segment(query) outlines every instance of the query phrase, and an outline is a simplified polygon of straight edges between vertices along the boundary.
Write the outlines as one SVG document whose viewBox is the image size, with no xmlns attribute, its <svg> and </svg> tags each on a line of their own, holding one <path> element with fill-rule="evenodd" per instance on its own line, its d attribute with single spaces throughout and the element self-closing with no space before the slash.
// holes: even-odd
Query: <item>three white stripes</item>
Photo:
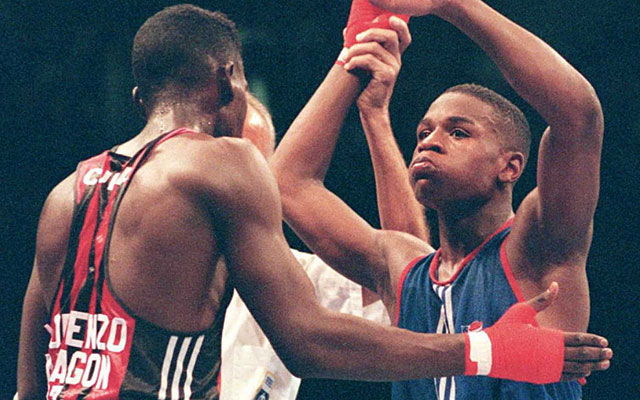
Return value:
<svg viewBox="0 0 640 400">
<path fill-rule="evenodd" d="M 182 377 L 184 368 L 184 363 L 189 347 L 191 343 L 192 337 L 184 337 L 182 341 L 176 362 L 170 391 L 172 400 L 176 400 L 180 398 L 180 381 Z M 177 336 L 171 336 L 167 348 L 163 362 L 161 374 L 161 383 L 158 395 L 158 400 L 165 400 L 167 397 L 167 392 L 169 381 L 169 375 L 171 368 L 174 353 L 177 343 L 180 338 Z M 200 335 L 197 339 L 188 362 L 186 372 L 186 377 L 183 388 L 184 398 L 186 400 L 190 399 L 191 393 L 191 384 L 193 380 L 193 371 L 204 339 L 204 335 Z"/>
<path fill-rule="evenodd" d="M 436 293 L 443 303 L 441 307 L 439 320 L 436 333 L 455 333 L 455 328 L 453 316 L 452 293 L 452 285 L 443 286 L 433 284 L 433 288 Z M 434 385 L 439 379 L 439 384 L 436 384 L 436 390 L 438 393 L 438 400 L 445 400 L 447 381 L 449 378 L 451 383 L 449 394 L 449 400 L 455 400 L 456 393 L 455 382 L 455 378 L 440 377 L 442 378 L 434 378 Z"/>
</svg>

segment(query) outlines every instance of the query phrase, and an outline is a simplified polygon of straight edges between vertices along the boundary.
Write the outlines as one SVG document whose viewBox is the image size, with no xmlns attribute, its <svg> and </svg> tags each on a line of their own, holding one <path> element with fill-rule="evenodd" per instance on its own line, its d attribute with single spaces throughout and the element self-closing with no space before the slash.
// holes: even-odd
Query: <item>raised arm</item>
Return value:
<svg viewBox="0 0 640 400">
<path fill-rule="evenodd" d="M 241 296 L 270 340 L 281 359 L 294 374 L 308 377 L 317 376 L 367 380 L 396 380 L 473 373 L 465 361 L 474 343 L 464 335 L 427 335 L 379 325 L 348 315 L 330 312 L 318 305 L 308 279 L 290 251 L 282 233 L 281 210 L 276 183 L 262 158 L 252 146 L 234 139 L 224 140 L 221 153 L 227 173 L 218 183 L 210 185 L 207 195 L 216 207 L 211 207 L 221 238 L 226 238 L 222 246 L 232 280 Z M 606 342 L 594 335 L 553 333 L 531 327 L 532 317 L 523 317 L 517 309 L 507 326 L 494 328 L 504 332 L 523 329 L 540 343 L 547 342 L 551 351 L 526 361 L 525 365 L 538 365 L 549 362 L 550 353 L 555 360 L 553 364 L 556 372 L 542 379 L 559 379 L 562 360 L 562 342 L 580 340 L 591 345 L 583 348 L 586 354 L 579 359 L 603 360 L 610 358 L 610 351 L 600 349 Z M 506 365 L 493 368 L 491 372 L 521 379 L 516 365 L 523 364 L 509 361 Z M 608 362 L 577 362 L 586 370 L 605 368 Z M 535 306 L 549 302 L 554 295 L 550 290 L 531 304 Z M 494 347 L 510 349 L 522 340 L 508 334 L 511 338 L 509 344 Z M 490 337 L 500 338 L 488 331 Z"/>
<path fill-rule="evenodd" d="M 382 229 L 396 230 L 409 233 L 427 242 L 429 241 L 429 233 L 425 218 L 424 209 L 417 200 L 409 183 L 408 172 L 404 159 L 393 134 L 389 112 L 389 104 L 393 85 L 388 85 L 380 90 L 364 92 L 357 101 L 361 121 L 368 143 L 375 177 L 377 202 Z M 368 31 L 360 38 L 363 42 L 384 40 L 374 31 Z M 410 41 L 410 37 L 403 39 L 401 46 L 406 49 Z M 400 23 L 396 20 L 391 23 Z"/>
<path fill-rule="evenodd" d="M 501 15 L 480 0 L 374 0 L 380 4 L 386 3 L 404 11 L 415 6 L 415 10 L 409 13 L 432 13 L 452 23 L 479 45 L 494 62 L 517 93 L 534 107 L 549 125 L 542 136 L 537 167 L 537 186 L 524 200 L 517 211 L 506 247 L 506 254 L 525 296 L 530 296 L 549 284 L 550 280 L 557 280 L 563 289 L 563 294 L 553 306 L 538 317 L 541 324 L 569 330 L 583 330 L 587 327 L 589 315 L 589 292 L 585 267 L 592 234 L 592 223 L 599 192 L 599 174 L 603 132 L 603 115 L 597 96 L 588 81 L 553 49 L 539 38 Z"/>
<path fill-rule="evenodd" d="M 338 65 L 334 66 L 308 103 L 300 113 L 279 145 L 270 163 L 277 178 L 282 197 L 285 219 L 312 250 L 330 265 L 351 279 L 379 293 L 383 298 L 388 308 L 392 308 L 395 283 L 400 273 L 390 270 L 390 265 L 400 265 L 429 250 L 428 245 L 413 237 L 405 234 L 375 230 L 325 187 L 323 182 L 345 114 L 360 90 L 360 80 L 346 69 L 365 69 L 371 73 L 371 80 L 361 96 L 380 91 L 387 93 L 395 80 L 399 67 L 400 43 L 408 43 L 408 30 L 405 23 L 400 22 L 405 40 L 399 40 L 395 31 L 376 29 L 372 30 L 384 36 L 384 40 L 357 44 L 351 47 L 345 68 Z M 385 250 L 390 242 L 398 245 L 397 262 L 390 262 Z M 377 70 L 368 69 L 375 65 Z"/>
<path fill-rule="evenodd" d="M 580 259 L 578 263 L 583 265 L 591 237 L 591 225 L 598 197 L 599 173 L 603 131 L 603 117 L 601 107 L 593 88 L 585 78 L 553 49 L 539 38 L 506 18 L 479 0 L 372 0 L 378 6 L 413 14 L 434 14 L 452 23 L 479 45 L 494 62 L 515 91 L 536 109 L 549 125 L 543 135 L 540 148 L 537 174 L 538 188 L 529 195 L 518 211 L 513 228 L 514 235 L 529 243 L 528 250 L 521 249 L 539 265 L 560 263 L 569 259 Z M 540 251 L 552 247 L 553 251 Z"/>
<path fill-rule="evenodd" d="M 592 220 L 598 198 L 599 172 L 603 130 L 602 110 L 594 90 L 587 80 L 554 50 L 539 38 L 506 18 L 479 0 L 455 1 L 435 12 L 456 26 L 482 47 L 497 65 L 506 79 L 519 95 L 534 107 L 549 125 L 542 138 L 538 164 L 538 188 L 524 202 L 514 225 L 514 235 L 520 230 L 531 239 L 531 231 L 540 238 L 532 253 L 553 245 L 554 251 L 546 253 L 547 259 L 535 260 L 544 263 L 556 263 L 579 254 L 584 257 L 590 241 Z"/>
</svg>

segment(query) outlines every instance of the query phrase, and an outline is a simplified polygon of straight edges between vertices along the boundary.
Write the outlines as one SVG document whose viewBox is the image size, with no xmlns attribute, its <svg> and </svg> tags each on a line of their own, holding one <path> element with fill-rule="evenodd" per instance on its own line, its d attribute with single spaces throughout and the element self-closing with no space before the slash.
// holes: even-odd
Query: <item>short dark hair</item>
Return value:
<svg viewBox="0 0 640 400">
<path fill-rule="evenodd" d="M 507 99 L 494 91 L 483 86 L 471 83 L 454 86 L 448 89 L 443 93 L 462 93 L 470 95 L 484 102 L 492 107 L 504 128 L 500 133 L 501 139 L 509 149 L 519 151 L 523 153 L 525 157 L 525 162 L 528 159 L 531 142 L 531 131 L 527 119 L 520 109 Z"/>
<path fill-rule="evenodd" d="M 241 63 L 241 44 L 235 24 L 223 13 L 210 11 L 188 4 L 181 4 L 166 8 L 149 18 L 140 28 L 135 36 L 132 51 L 132 72 L 142 98 L 147 102 L 147 106 L 153 107 L 160 93 L 172 96 L 182 96 L 199 87 L 211 79 L 212 65 L 223 65 L 230 61 Z"/>
</svg>

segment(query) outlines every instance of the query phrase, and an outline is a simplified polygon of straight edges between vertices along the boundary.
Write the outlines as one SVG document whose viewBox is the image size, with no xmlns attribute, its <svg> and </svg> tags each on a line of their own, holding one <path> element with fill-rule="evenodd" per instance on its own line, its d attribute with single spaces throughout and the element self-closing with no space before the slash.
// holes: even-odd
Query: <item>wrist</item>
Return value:
<svg viewBox="0 0 640 400">
<path fill-rule="evenodd" d="M 490 338 L 483 330 L 479 332 L 470 332 L 465 335 L 465 367 L 464 374 L 473 376 L 478 375 L 486 376 L 490 373 L 492 364 L 492 346 Z"/>
<path fill-rule="evenodd" d="M 482 3 L 482 0 L 449 0 L 442 6 L 434 10 L 430 13 L 442 19 L 452 23 L 457 20 L 458 20 L 465 14 L 465 10 L 470 7 L 475 3 Z"/>
<path fill-rule="evenodd" d="M 357 104 L 360 116 L 363 123 L 368 123 L 385 124 L 390 126 L 390 116 L 389 112 L 388 103 L 379 105 L 364 103 L 363 101 L 362 105 L 359 100 Z"/>
</svg>

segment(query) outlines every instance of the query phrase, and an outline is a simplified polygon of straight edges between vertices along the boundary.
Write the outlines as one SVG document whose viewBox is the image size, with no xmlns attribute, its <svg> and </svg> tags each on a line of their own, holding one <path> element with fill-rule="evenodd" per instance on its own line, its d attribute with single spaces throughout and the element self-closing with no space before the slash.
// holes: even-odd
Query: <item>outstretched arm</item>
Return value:
<svg viewBox="0 0 640 400">
<path fill-rule="evenodd" d="M 272 343 L 274 348 L 287 367 L 296 375 L 375 380 L 401 379 L 424 374 L 428 376 L 435 374 L 461 374 L 464 367 L 464 342 L 463 337 L 427 336 L 388 327 L 379 326 L 362 319 L 328 311 L 317 304 L 311 284 L 289 249 L 282 232 L 280 204 L 278 198 L 278 189 L 263 160 L 253 151 L 227 149 L 223 152 L 243 171 L 241 180 L 231 175 L 223 185 L 229 188 L 213 194 L 216 204 L 223 204 L 222 214 L 215 216 L 217 221 L 225 221 L 219 237 L 228 238 L 223 249 L 232 281 L 246 304 Z M 447 362 L 437 359 L 447 352 L 457 361 Z M 419 371 L 412 371 L 406 366 L 397 366 L 399 357 Z M 225 198 L 227 192 L 231 198 Z"/>
<path fill-rule="evenodd" d="M 241 296 L 269 338 L 279 356 L 293 373 L 307 377 L 316 376 L 366 380 L 396 380 L 478 373 L 473 360 L 474 346 L 485 346 L 466 335 L 427 335 L 375 324 L 359 318 L 328 311 L 318 305 L 308 279 L 290 251 L 282 233 L 281 211 L 276 184 L 266 165 L 255 149 L 244 142 L 229 139 L 219 142 L 226 146 L 221 152 L 228 175 L 223 177 L 212 177 L 209 173 L 205 179 L 221 179 L 206 193 L 215 205 L 213 218 L 218 222 L 220 237 L 225 239 L 222 246 L 232 280 Z M 551 353 L 554 373 L 524 377 L 528 380 L 556 380 L 561 378 L 563 359 L 572 360 L 571 369 L 579 374 L 607 367 L 611 354 L 602 338 L 587 334 L 565 334 L 531 327 L 534 318 L 517 311 L 504 327 L 498 325 L 486 333 L 496 348 L 507 349 L 505 353 L 491 353 L 495 360 L 505 360 L 505 364 L 483 364 L 482 373 L 521 379 L 522 365 L 534 366 L 547 365 Z M 514 362 L 510 355 L 531 345 L 522 343 L 518 336 L 504 333 L 524 332 L 542 348 L 550 349 L 530 359 Z M 549 292 L 529 304 L 543 308 L 554 296 Z M 583 345 L 575 349 L 568 342 L 580 341 Z"/>
</svg>

